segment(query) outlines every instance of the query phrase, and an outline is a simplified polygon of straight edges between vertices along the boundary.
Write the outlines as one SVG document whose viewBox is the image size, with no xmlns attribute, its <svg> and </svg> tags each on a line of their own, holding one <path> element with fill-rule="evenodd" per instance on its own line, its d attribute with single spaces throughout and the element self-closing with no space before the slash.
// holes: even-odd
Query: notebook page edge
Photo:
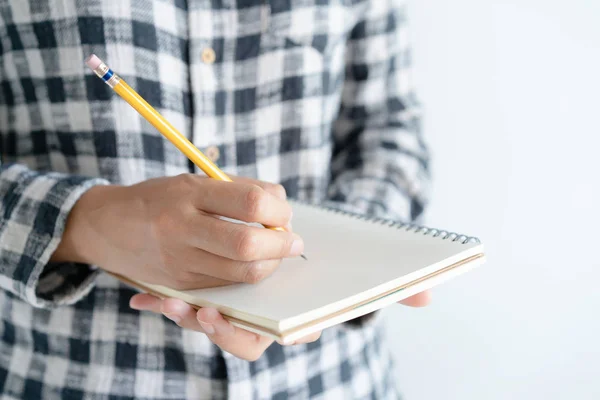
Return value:
<svg viewBox="0 0 600 400">
<path fill-rule="evenodd" d="M 482 253 L 481 257 L 440 275 L 426 280 L 420 283 L 405 289 L 401 289 L 393 293 L 344 313 L 339 314 L 327 319 L 297 330 L 283 331 L 278 339 L 285 343 L 289 343 L 299 339 L 308 335 L 370 313 L 375 312 L 425 290 L 430 289 L 476 268 L 485 263 L 487 257 Z"/>
<path fill-rule="evenodd" d="M 414 281 L 443 269 L 456 263 L 467 259 L 475 255 L 484 253 L 483 244 L 474 244 L 463 251 L 424 268 L 420 269 L 386 282 L 367 290 L 315 309 L 291 317 L 283 318 L 278 321 L 280 329 L 284 331 L 306 323 L 306 321 L 314 320 L 339 311 L 365 300 L 373 297 L 397 287 Z"/>
</svg>

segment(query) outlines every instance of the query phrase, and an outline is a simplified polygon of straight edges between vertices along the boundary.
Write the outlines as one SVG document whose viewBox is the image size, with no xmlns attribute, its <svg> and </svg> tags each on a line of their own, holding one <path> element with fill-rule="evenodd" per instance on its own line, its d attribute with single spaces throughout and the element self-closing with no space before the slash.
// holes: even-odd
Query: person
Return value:
<svg viewBox="0 0 600 400">
<path fill-rule="evenodd" d="M 303 238 L 293 232 L 291 198 L 392 220 L 419 220 L 428 201 L 429 155 L 420 126 L 420 110 L 411 79 L 411 58 L 405 4 L 392 0 L 315 1 L 101 0 L 5 0 L 0 8 L 0 143 L 2 160 L 0 178 L 0 391 L 8 398 L 44 399 L 315 398 L 395 398 L 400 396 L 380 312 L 349 321 L 287 346 L 230 325 L 214 308 L 195 310 L 181 301 L 143 294 L 110 276 L 109 272 L 181 289 L 259 282 L 274 272 L 282 259 L 305 252 Z M 83 64 L 85 57 L 95 52 L 235 181 L 231 184 L 208 178 Z M 288 233 L 228 222 L 214 215 L 290 228 Z M 401 302 L 409 306 L 424 306 L 431 300 L 427 291 Z"/>
</svg>

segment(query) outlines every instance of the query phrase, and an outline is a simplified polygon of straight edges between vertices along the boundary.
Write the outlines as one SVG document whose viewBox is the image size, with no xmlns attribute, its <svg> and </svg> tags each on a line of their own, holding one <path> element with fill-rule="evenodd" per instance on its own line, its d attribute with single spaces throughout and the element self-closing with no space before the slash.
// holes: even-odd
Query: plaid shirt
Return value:
<svg viewBox="0 0 600 400">
<path fill-rule="evenodd" d="M 52 399 L 309 398 L 395 398 L 393 364 L 384 342 L 380 318 L 364 319 L 327 329 L 316 343 L 287 347 L 273 344 L 257 362 L 246 362 L 222 351 L 200 333 L 184 330 L 160 315 L 132 310 L 127 305 L 135 290 L 108 277 L 93 266 L 48 263 L 58 244 L 69 212 L 79 197 L 90 187 L 109 183 L 130 184 L 155 177 L 200 171 L 82 64 L 85 57 L 95 52 L 194 143 L 210 155 L 225 172 L 283 184 L 291 198 L 333 205 L 357 212 L 400 220 L 417 219 L 427 201 L 427 150 L 420 135 L 418 111 L 410 81 L 410 61 L 404 5 L 387 0 L 0 0 L 0 310 L 0 391 L 5 398 Z"/>
</svg>

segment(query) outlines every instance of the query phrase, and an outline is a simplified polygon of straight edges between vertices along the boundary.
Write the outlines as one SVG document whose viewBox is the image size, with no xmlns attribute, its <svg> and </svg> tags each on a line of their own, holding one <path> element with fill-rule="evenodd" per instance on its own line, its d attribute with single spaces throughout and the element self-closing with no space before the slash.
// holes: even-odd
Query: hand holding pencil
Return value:
<svg viewBox="0 0 600 400">
<path fill-rule="evenodd" d="M 118 184 L 91 188 L 79 198 L 69 215 L 63 238 L 51 260 L 59 262 L 75 262 L 97 265 L 107 271 L 150 283 L 170 286 L 176 289 L 190 289 L 218 286 L 241 282 L 256 283 L 270 275 L 284 258 L 302 256 L 304 243 L 301 237 L 289 231 L 292 212 L 283 186 L 241 177 L 231 178 L 226 176 L 163 118 L 159 116 L 152 123 L 167 133 L 189 157 L 196 160 L 213 178 L 190 174 L 150 179 L 133 185 L 123 186 Z M 102 63 L 92 57 L 87 62 L 96 67 L 97 73 L 104 71 L 103 79 L 132 103 L 142 115 L 155 116 L 156 112 Z M 268 227 L 287 227 L 268 229 L 225 221 L 214 216 L 220 216 L 241 221 L 258 223 Z"/>
<path fill-rule="evenodd" d="M 116 74 L 100 59 L 94 53 L 85 60 L 86 65 L 100 78 L 139 113 L 184 154 L 209 177 L 218 180 L 231 182 L 231 178 L 222 171 L 206 156 L 149 104 L 133 89 L 121 78 Z M 266 228 L 281 231 L 285 231 L 282 227 L 265 226 Z M 302 253 L 301 257 L 306 258 Z"/>
</svg>

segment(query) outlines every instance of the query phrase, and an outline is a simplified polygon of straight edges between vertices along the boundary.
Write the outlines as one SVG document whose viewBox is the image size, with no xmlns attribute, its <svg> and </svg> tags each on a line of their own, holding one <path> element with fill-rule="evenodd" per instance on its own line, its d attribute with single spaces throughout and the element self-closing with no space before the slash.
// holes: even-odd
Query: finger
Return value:
<svg viewBox="0 0 600 400">
<path fill-rule="evenodd" d="M 222 317 L 217 310 L 209 308 L 201 308 L 197 312 L 188 304 L 178 299 L 167 299 L 163 300 L 148 294 L 136 294 L 130 301 L 131 308 L 163 314 L 183 328 L 205 333 L 211 341 L 222 349 L 240 358 L 250 361 L 256 360 L 273 341 L 266 337 L 235 327 Z"/>
<path fill-rule="evenodd" d="M 301 237 L 294 233 L 277 231 L 241 224 L 237 224 L 200 214 L 194 217 L 190 218 L 185 230 L 190 245 L 220 256 L 234 260 L 241 261 L 273 260 L 301 255 L 304 250 L 304 243 Z"/>
<path fill-rule="evenodd" d="M 130 300 L 130 306 L 136 310 L 153 312 L 157 314 L 161 314 L 168 318 L 178 325 L 184 328 L 196 330 L 202 332 L 201 328 L 195 317 L 195 310 L 188 304 L 178 299 L 161 299 L 149 294 L 135 294 Z"/>
<path fill-rule="evenodd" d="M 229 283 L 236 282 L 241 282 L 254 284 L 261 281 L 275 271 L 281 262 L 281 259 L 277 259 L 250 261 L 238 261 L 223 257 L 201 249 L 194 248 L 190 248 L 189 254 L 183 255 L 185 261 L 182 262 L 181 268 L 193 274 L 199 274 L 199 276 L 207 276 L 212 277 L 218 281 Z"/>
<path fill-rule="evenodd" d="M 130 301 L 130 306 L 137 310 L 144 311 L 148 311 L 163 315 L 171 320 L 182 328 L 198 331 L 204 333 L 196 317 L 196 310 L 190 305 L 181 300 L 172 298 L 162 299 L 149 294 L 135 294 Z"/>
<path fill-rule="evenodd" d="M 294 342 L 296 344 L 300 344 L 311 343 L 317 341 L 321 336 L 321 332 L 316 332 L 300 339 Z"/>
<path fill-rule="evenodd" d="M 242 177 L 230 177 L 236 182 L 241 182 L 258 185 L 268 192 L 281 199 L 282 200 L 287 200 L 287 194 L 286 190 L 284 186 L 280 184 L 276 184 L 258 180 Z M 290 215 L 290 220 L 283 228 L 290 233 L 293 229 L 291 221 L 292 217 Z"/>
<path fill-rule="evenodd" d="M 229 177 L 235 182 L 242 183 L 259 186 L 266 191 L 273 195 L 282 200 L 287 200 L 287 193 L 285 188 L 281 184 L 277 184 L 258 180 L 245 177 L 231 176 Z"/>
<path fill-rule="evenodd" d="M 401 304 L 412 307 L 425 307 L 431 303 L 432 296 L 430 291 L 424 291 L 400 301 Z"/>
<path fill-rule="evenodd" d="M 196 193 L 192 194 L 192 205 L 198 209 L 208 213 L 227 217 L 246 222 L 254 222 L 271 226 L 285 226 L 291 218 L 292 210 L 290 205 L 285 201 L 259 186 L 254 184 L 233 182 L 225 182 L 212 179 L 206 179 L 201 182 Z"/>
<path fill-rule="evenodd" d="M 189 304 L 179 299 L 168 298 L 164 300 L 161 305 L 160 312 L 166 317 L 170 319 L 183 328 L 197 331 L 205 333 L 199 323 L 196 317 L 196 309 Z"/>
<path fill-rule="evenodd" d="M 143 311 L 151 311 L 160 309 L 160 305 L 162 301 L 161 299 L 155 296 L 149 294 L 143 293 L 133 295 L 129 303 L 130 307 L 136 310 Z"/>
<path fill-rule="evenodd" d="M 223 350 L 248 361 L 254 361 L 260 357 L 264 352 L 273 342 L 270 338 L 247 331 L 236 327 L 222 317 L 220 313 L 214 308 L 201 308 L 197 313 L 197 318 L 201 327 L 213 343 L 220 347 Z"/>
<path fill-rule="evenodd" d="M 317 341 L 321 336 L 321 332 L 317 332 L 312 334 L 311 334 L 304 337 L 295 341 L 288 343 L 283 343 L 282 341 L 278 340 L 276 341 L 281 345 L 289 345 L 287 346 L 294 345 L 310 343 Z"/>
</svg>

